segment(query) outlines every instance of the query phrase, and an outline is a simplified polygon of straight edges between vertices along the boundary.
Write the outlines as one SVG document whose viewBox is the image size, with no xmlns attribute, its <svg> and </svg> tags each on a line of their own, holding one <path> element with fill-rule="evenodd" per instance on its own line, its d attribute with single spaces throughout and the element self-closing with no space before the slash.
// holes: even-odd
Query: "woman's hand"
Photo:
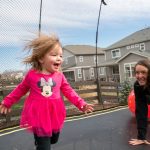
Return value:
<svg viewBox="0 0 150 150">
<path fill-rule="evenodd" d="M 8 108 L 2 104 L 0 104 L 0 113 L 2 114 L 6 114 L 10 112 L 12 111 L 10 110 L 12 109 Z"/>
<path fill-rule="evenodd" d="M 130 146 L 131 145 L 139 145 L 143 144 L 150 145 L 150 142 L 149 142 L 146 140 L 132 139 L 129 141 Z"/>
<path fill-rule="evenodd" d="M 93 106 L 95 105 L 91 104 L 88 104 L 87 102 L 87 104 L 83 106 L 82 110 L 86 115 L 88 112 L 92 113 L 94 109 Z"/>
</svg>

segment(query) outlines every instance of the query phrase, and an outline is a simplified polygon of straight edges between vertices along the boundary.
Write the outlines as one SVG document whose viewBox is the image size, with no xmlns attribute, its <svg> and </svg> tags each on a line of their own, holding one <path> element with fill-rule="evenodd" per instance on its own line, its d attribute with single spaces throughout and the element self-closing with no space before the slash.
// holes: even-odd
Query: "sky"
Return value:
<svg viewBox="0 0 150 150">
<path fill-rule="evenodd" d="M 57 34 L 63 46 L 68 45 L 89 45 L 96 46 L 96 31 L 99 11 L 101 0 L 42 0 L 42 7 L 41 30 L 42 32 L 48 34 Z M 40 8 L 40 4 L 41 0 L 0 0 L 0 15 L 1 17 L 0 24 L 0 73 L 1 73 L 7 70 L 22 70 L 26 67 L 21 63 L 26 54 L 23 50 L 25 45 L 27 41 L 33 39 L 38 31 Z M 101 9 L 99 25 L 98 40 L 98 47 L 105 48 L 116 42 L 137 31 L 145 28 L 150 26 L 150 0 L 104 0 L 108 5 L 102 5 Z"/>
</svg>

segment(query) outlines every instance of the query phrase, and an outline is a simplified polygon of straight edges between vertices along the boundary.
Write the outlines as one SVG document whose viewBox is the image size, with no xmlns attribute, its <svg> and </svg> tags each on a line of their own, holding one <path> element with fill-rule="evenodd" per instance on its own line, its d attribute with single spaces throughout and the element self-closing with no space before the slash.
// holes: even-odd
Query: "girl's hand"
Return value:
<svg viewBox="0 0 150 150">
<path fill-rule="evenodd" d="M 0 104 L 0 113 L 2 114 L 6 114 L 12 111 L 11 110 L 11 109 L 6 107 L 2 104 Z"/>
<path fill-rule="evenodd" d="M 90 112 L 92 113 L 94 109 L 93 106 L 95 105 L 91 104 L 87 104 L 83 106 L 82 110 L 86 115 L 89 111 Z"/>
<path fill-rule="evenodd" d="M 150 145 L 150 142 L 149 142 L 146 140 L 132 139 L 129 141 L 130 146 L 131 145 L 139 145 L 143 144 Z"/>
</svg>

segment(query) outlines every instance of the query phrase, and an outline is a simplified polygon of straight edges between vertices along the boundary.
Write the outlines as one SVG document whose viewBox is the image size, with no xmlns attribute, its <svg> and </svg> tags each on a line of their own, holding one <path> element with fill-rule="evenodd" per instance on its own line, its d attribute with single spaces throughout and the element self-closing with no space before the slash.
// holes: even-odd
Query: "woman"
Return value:
<svg viewBox="0 0 150 150">
<path fill-rule="evenodd" d="M 147 128 L 148 122 L 147 114 L 148 116 L 148 104 L 150 104 L 150 61 L 148 60 L 140 60 L 135 66 L 135 74 L 136 80 L 134 84 L 134 90 L 135 96 L 136 108 L 135 113 L 137 125 L 137 130 L 138 132 L 137 139 L 131 139 L 129 142 L 129 144 L 134 145 L 146 144 L 150 144 L 150 141 L 149 143 L 146 139 Z"/>
</svg>

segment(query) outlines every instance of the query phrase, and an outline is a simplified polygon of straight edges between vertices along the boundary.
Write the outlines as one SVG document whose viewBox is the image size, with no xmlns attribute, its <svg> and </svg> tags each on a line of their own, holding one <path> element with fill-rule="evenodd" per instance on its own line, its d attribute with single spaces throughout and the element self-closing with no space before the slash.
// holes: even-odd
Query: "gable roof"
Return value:
<svg viewBox="0 0 150 150">
<path fill-rule="evenodd" d="M 63 50 L 66 50 L 76 55 L 82 55 L 95 54 L 96 52 L 96 47 L 88 45 L 67 45 L 63 47 Z M 100 54 L 104 55 L 104 53 L 103 48 L 99 48 L 98 46 L 97 51 L 97 53 Z"/>
<path fill-rule="evenodd" d="M 107 50 L 117 48 L 133 44 L 140 43 L 145 41 L 149 41 L 150 39 L 150 27 L 143 29 L 136 32 L 130 35 L 115 43 L 104 49 Z"/>
<path fill-rule="evenodd" d="M 102 66 L 100 67 L 105 66 L 112 66 L 116 65 L 122 60 L 129 55 L 132 54 L 138 55 L 146 58 L 150 58 L 150 53 L 148 52 L 141 52 L 137 50 L 134 50 L 129 52 L 123 56 L 119 58 L 114 59 L 105 61 L 100 64 L 99 66 Z"/>
<path fill-rule="evenodd" d="M 126 57 L 131 54 L 135 54 L 143 57 L 148 58 L 150 57 L 150 53 L 146 52 L 142 52 L 135 50 L 137 51 L 131 51 L 129 52 L 125 55 L 117 60 L 116 63 L 117 63 L 122 60 Z"/>
</svg>

